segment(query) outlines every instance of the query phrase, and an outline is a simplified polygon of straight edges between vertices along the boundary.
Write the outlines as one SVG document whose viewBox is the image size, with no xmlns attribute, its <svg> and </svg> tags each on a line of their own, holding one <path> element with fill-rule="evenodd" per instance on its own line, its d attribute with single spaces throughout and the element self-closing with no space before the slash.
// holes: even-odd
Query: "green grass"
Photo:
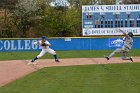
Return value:
<svg viewBox="0 0 140 93">
<path fill-rule="evenodd" d="M 36 72 L 35 72 L 12 83 L 0 88 L 0 93 L 140 93 L 140 73 L 139 75 L 140 67 L 140 63 L 129 63 L 127 64 L 118 64 L 98 65 L 92 65 L 80 66 L 60 67 L 52 67 L 41 69 L 40 71 Z"/>
<path fill-rule="evenodd" d="M 93 50 L 91 51 L 57 51 L 57 55 L 58 53 L 59 58 L 88 58 L 99 57 L 103 57 L 104 55 L 108 55 L 114 50 L 99 50 L 93 51 Z M 0 60 L 22 60 L 31 59 L 38 55 L 40 53 L 39 51 L 37 52 L 33 51 L 35 52 L 0 52 Z M 140 50 L 131 50 L 129 53 L 129 55 L 136 56 L 140 56 Z M 47 58 L 53 58 L 53 56 L 49 54 L 46 54 L 46 55 L 42 57 L 42 59 Z M 121 55 L 116 55 L 119 56 Z"/>
</svg>

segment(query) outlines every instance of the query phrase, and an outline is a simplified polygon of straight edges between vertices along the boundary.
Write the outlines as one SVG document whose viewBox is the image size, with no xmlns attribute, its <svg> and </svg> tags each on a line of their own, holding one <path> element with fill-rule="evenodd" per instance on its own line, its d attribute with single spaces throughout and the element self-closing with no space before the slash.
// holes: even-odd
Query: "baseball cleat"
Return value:
<svg viewBox="0 0 140 93">
<path fill-rule="evenodd" d="M 55 61 L 56 62 L 60 62 L 57 58 Z"/>
<path fill-rule="evenodd" d="M 109 57 L 108 56 L 104 57 L 108 60 L 109 60 Z"/>
<path fill-rule="evenodd" d="M 33 62 L 34 62 L 34 60 L 30 61 Z"/>
<path fill-rule="evenodd" d="M 132 56 L 131 55 L 130 59 L 133 63 L 134 61 L 134 60 Z"/>
<path fill-rule="evenodd" d="M 28 65 L 32 65 L 30 64 L 36 65 L 36 61 L 35 63 L 33 60 L 30 62 L 28 62 Z"/>
</svg>

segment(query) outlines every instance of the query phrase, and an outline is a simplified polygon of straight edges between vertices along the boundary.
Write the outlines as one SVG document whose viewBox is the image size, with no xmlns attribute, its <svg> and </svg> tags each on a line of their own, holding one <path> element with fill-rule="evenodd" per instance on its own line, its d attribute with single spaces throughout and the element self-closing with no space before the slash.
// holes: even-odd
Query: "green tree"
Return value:
<svg viewBox="0 0 140 93">
<path fill-rule="evenodd" d="M 61 36 L 61 37 L 65 36 L 78 36 L 82 33 L 80 32 L 81 30 L 81 7 L 76 7 L 78 8 L 72 7 L 63 7 L 59 8 L 61 7 L 57 8 L 49 7 L 46 11 L 46 16 L 43 23 L 47 30 L 46 34 L 48 35 L 46 36 L 58 36 L 56 37 Z"/>
<path fill-rule="evenodd" d="M 14 30 L 16 30 L 17 33 L 18 31 L 18 37 L 28 37 L 28 33 L 29 34 L 31 33 L 29 32 L 31 27 L 35 27 L 35 25 L 37 26 L 39 21 L 38 20 L 37 16 L 38 17 L 39 15 L 40 17 L 43 11 L 42 7 L 43 9 L 44 7 L 43 8 L 44 3 L 39 0 L 19 0 L 19 2 L 16 6 L 16 8 L 13 12 L 12 10 L 12 14 L 11 17 L 10 17 L 12 21 L 11 20 L 12 24 L 11 22 L 12 26 L 12 30 L 16 31 Z"/>
<path fill-rule="evenodd" d="M 9 22 L 8 18 L 9 20 L 10 11 L 14 9 L 16 4 L 17 4 L 18 0 L 0 0 L 0 11 L 4 11 L 2 13 L 4 14 L 0 15 L 0 29 L 1 27 L 0 31 L 1 35 L 0 33 L 0 37 L 10 37 L 8 36 L 12 37 L 10 36 L 11 34 L 10 30 L 9 32 L 8 20 Z"/>
</svg>

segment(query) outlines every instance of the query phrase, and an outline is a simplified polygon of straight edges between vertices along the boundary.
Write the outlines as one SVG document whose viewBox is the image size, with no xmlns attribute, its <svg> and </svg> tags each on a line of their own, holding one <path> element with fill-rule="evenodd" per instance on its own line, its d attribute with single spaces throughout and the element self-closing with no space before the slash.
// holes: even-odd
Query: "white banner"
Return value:
<svg viewBox="0 0 140 93">
<path fill-rule="evenodd" d="M 134 4 L 132 5 L 86 5 L 82 6 L 82 12 L 125 12 L 123 11 L 128 12 L 132 11 L 130 12 L 135 11 L 140 11 L 140 4 Z"/>
<path fill-rule="evenodd" d="M 115 29 L 117 28 L 90 28 L 92 29 L 88 28 L 83 28 L 83 36 L 87 36 L 96 35 L 123 35 L 119 30 L 119 28 Z M 140 35 L 140 28 L 121 28 L 122 31 L 123 29 L 126 33 L 131 32 L 135 35 Z"/>
</svg>

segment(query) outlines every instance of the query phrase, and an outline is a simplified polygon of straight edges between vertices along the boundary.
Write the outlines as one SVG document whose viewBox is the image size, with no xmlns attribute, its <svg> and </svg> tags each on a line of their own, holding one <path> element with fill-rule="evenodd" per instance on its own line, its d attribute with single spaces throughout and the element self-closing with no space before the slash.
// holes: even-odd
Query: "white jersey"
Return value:
<svg viewBox="0 0 140 93">
<path fill-rule="evenodd" d="M 131 49 L 133 44 L 133 40 L 132 37 L 128 36 L 127 35 L 124 39 L 124 47 L 127 48 Z"/>
<path fill-rule="evenodd" d="M 49 46 L 41 46 L 42 42 L 41 40 L 33 43 L 39 45 L 40 45 L 42 49 L 49 49 Z M 45 43 L 46 45 L 50 45 L 50 44 L 46 39 Z"/>
</svg>

